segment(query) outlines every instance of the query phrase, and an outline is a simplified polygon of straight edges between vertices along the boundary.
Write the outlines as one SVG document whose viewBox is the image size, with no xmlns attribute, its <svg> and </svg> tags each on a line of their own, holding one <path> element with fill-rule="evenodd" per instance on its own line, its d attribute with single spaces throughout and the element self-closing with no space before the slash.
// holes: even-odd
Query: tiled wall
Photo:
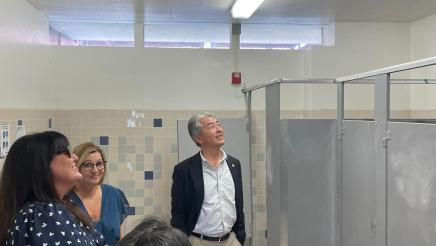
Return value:
<svg viewBox="0 0 436 246">
<path fill-rule="evenodd" d="M 187 119 L 200 111 L 165 111 L 135 110 L 145 116 L 136 120 L 136 128 L 127 128 L 127 120 L 132 117 L 132 112 L 127 110 L 28 110 L 0 109 L 0 123 L 9 122 L 12 130 L 11 137 L 16 136 L 15 131 L 18 120 L 23 120 L 27 133 L 38 131 L 48 130 L 51 122 L 51 129 L 60 131 L 69 137 L 72 146 L 88 141 L 98 144 L 103 148 L 109 160 L 108 171 L 105 182 L 118 187 L 124 191 L 131 205 L 131 214 L 125 224 L 125 231 L 129 231 L 143 216 L 152 214 L 161 216 L 169 222 L 170 214 L 170 190 L 172 181 L 171 177 L 174 165 L 177 164 L 177 135 L 176 128 L 178 119 Z M 252 113 L 252 151 L 251 155 L 253 167 L 252 176 L 253 201 L 254 245 L 266 245 L 265 234 L 267 218 L 266 211 L 265 130 L 265 111 L 257 111 Z M 335 118 L 336 111 L 290 111 L 282 112 L 282 118 Z M 222 111 L 218 112 L 211 112 L 219 118 L 243 117 L 246 113 L 242 111 Z M 372 118 L 372 111 L 350 111 L 345 114 L 357 118 Z M 395 117 L 407 118 L 412 114 L 408 111 L 392 112 Z M 419 111 L 419 115 L 427 115 L 424 113 Z"/>
<path fill-rule="evenodd" d="M 52 110 L 25 109 L 24 109 L 0 109 L 0 124 L 4 123 L 9 124 L 10 130 L 10 142 L 12 143 L 16 140 L 18 120 L 20 120 L 23 122 L 26 133 L 45 130 L 49 129 L 49 119 L 53 117 L 54 111 Z M 0 159 L 0 168 L 2 168 L 4 159 Z"/>
<path fill-rule="evenodd" d="M 177 132 L 177 120 L 188 119 L 193 115 L 203 111 L 162 111 L 136 110 L 136 114 L 145 116 L 136 120 L 136 127 L 131 128 L 127 127 L 127 120 L 132 117 L 132 112 L 127 110 L 55 110 L 53 120 L 53 129 L 62 132 L 68 136 L 73 146 L 86 141 L 92 141 L 102 147 L 109 159 L 108 170 L 105 182 L 120 188 L 124 191 L 132 207 L 131 214 L 125 224 L 125 231 L 129 231 L 143 216 L 152 214 L 160 216 L 169 222 L 170 216 L 170 192 L 172 181 L 172 171 L 178 159 Z M 255 138 L 254 149 L 259 150 L 252 153 L 252 157 L 255 163 L 253 174 L 253 197 L 255 214 L 253 221 L 255 228 L 254 237 L 257 245 L 265 245 L 266 205 L 264 158 L 264 149 L 265 135 L 262 131 L 264 120 L 260 120 L 261 124 L 252 124 L 259 134 Z M 210 111 L 219 118 L 230 118 L 241 117 L 245 116 L 245 111 L 224 111 L 216 112 Z M 264 114 L 257 112 L 258 116 L 262 119 Z"/>
</svg>

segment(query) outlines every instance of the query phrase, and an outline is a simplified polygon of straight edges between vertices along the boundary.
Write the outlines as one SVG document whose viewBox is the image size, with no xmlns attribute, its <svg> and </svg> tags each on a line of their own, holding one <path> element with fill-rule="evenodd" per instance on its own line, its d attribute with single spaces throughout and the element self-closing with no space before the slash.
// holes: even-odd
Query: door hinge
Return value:
<svg viewBox="0 0 436 246">
<path fill-rule="evenodd" d="M 387 141 L 390 140 L 391 140 L 391 133 L 390 131 L 386 131 L 386 137 L 382 138 L 382 146 L 386 148 L 387 146 Z"/>
<path fill-rule="evenodd" d="M 371 231 L 374 233 L 376 233 L 376 221 L 371 221 L 370 226 Z"/>
<path fill-rule="evenodd" d="M 345 131 L 343 127 L 342 130 L 341 128 L 338 134 L 338 141 L 342 141 L 343 139 L 343 135 L 344 137 Z"/>
</svg>

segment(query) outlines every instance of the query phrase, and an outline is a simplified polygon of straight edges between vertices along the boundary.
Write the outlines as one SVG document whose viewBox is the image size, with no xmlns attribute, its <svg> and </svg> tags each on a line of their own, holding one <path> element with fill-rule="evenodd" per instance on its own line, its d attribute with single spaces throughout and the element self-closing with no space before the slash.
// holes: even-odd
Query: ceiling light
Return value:
<svg viewBox="0 0 436 246">
<path fill-rule="evenodd" d="M 248 19 L 262 3 L 265 0 L 236 0 L 236 1 L 232 7 L 231 11 L 232 15 L 233 18 L 242 19 Z"/>
</svg>

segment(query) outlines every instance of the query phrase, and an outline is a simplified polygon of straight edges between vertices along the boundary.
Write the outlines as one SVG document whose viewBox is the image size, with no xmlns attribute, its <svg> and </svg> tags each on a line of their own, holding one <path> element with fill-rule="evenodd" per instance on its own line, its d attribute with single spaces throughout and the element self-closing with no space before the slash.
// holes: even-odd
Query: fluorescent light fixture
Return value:
<svg viewBox="0 0 436 246">
<path fill-rule="evenodd" d="M 262 3 L 265 0 L 236 0 L 236 1 L 232 7 L 231 11 L 232 15 L 233 18 L 242 19 L 248 19 L 256 10 Z"/>
</svg>

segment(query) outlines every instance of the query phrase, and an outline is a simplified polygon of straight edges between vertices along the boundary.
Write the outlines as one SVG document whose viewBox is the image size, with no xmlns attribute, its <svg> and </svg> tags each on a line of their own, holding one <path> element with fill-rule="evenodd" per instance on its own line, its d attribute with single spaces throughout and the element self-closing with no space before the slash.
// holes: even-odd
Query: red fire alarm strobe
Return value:
<svg viewBox="0 0 436 246">
<path fill-rule="evenodd" d="M 241 72 L 232 72 L 231 83 L 233 85 L 240 85 L 241 83 Z"/>
</svg>

